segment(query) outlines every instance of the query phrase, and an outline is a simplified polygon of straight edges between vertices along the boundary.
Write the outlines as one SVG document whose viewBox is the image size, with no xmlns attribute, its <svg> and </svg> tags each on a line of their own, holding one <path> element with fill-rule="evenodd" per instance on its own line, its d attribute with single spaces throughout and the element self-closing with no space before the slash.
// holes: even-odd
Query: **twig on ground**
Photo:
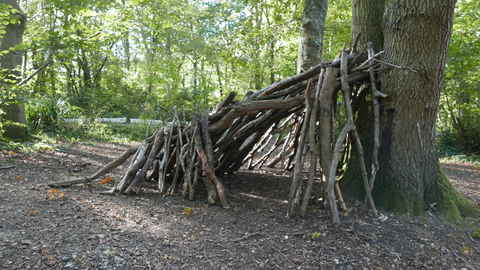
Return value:
<svg viewBox="0 0 480 270">
<path fill-rule="evenodd" d="M 261 235 L 260 232 L 256 232 L 249 234 L 239 238 L 232 240 L 232 242 L 238 242 L 249 238 L 256 235 Z"/>
</svg>

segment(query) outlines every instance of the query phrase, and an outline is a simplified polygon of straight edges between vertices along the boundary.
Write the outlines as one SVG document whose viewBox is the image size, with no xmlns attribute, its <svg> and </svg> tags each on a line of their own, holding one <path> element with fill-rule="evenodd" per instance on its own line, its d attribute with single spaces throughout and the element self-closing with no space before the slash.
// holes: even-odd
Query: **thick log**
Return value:
<svg viewBox="0 0 480 270">
<path fill-rule="evenodd" d="M 236 92 L 230 92 L 227 96 L 216 108 L 214 112 L 214 113 L 218 112 L 221 108 L 229 105 L 233 103 L 236 96 L 237 95 Z"/>
<path fill-rule="evenodd" d="M 302 179 L 303 166 L 305 158 L 304 151 L 308 134 L 308 130 L 310 123 L 311 112 L 312 106 L 311 98 L 310 100 L 312 84 L 310 80 L 307 87 L 305 96 L 306 100 L 305 102 L 306 106 L 304 116 L 298 148 L 295 164 L 293 177 L 292 184 L 289 196 L 288 204 L 287 209 L 287 216 L 291 218 L 294 207 L 296 203 L 299 199 L 298 198 L 300 192 Z"/>
<path fill-rule="evenodd" d="M 291 109 L 299 106 L 303 104 L 304 98 L 305 96 L 301 95 L 296 97 L 286 99 L 276 100 L 269 100 L 253 101 L 245 102 L 235 105 L 231 106 L 231 111 L 227 114 L 219 121 L 214 124 L 209 126 L 209 131 L 210 133 L 218 131 L 230 127 L 234 120 L 241 116 L 252 112 L 265 110 L 272 109 Z"/>
<path fill-rule="evenodd" d="M 336 211 L 336 206 L 334 193 L 328 193 L 330 192 L 328 181 L 330 178 L 330 171 L 332 151 L 331 147 L 332 135 L 333 106 L 332 102 L 333 94 L 335 87 L 335 79 L 339 69 L 331 68 L 326 68 L 325 77 L 322 84 L 322 88 L 320 93 L 319 116 L 319 133 L 320 155 L 320 164 L 322 169 L 324 182 L 323 191 L 324 202 L 328 202 L 327 203 L 331 213 L 333 221 L 335 227 L 338 227 L 340 223 L 338 215 L 338 211 Z"/>
<path fill-rule="evenodd" d="M 223 207 L 227 207 L 228 205 L 223 185 L 220 181 L 216 176 L 214 171 L 213 168 L 209 162 L 204 149 L 197 147 L 196 149 L 199 157 L 202 162 L 203 166 L 203 168 L 207 176 L 215 185 L 221 202 Z"/>
<path fill-rule="evenodd" d="M 148 170 L 152 167 L 153 162 L 155 158 L 162 146 L 164 142 L 164 139 L 163 132 L 158 132 L 154 142 L 153 146 L 143 167 L 141 170 L 137 175 L 132 181 L 132 182 L 129 186 L 125 191 L 126 194 L 138 193 L 139 190 L 141 186 L 141 184 L 145 178 Z"/>
<path fill-rule="evenodd" d="M 303 81 L 307 80 L 319 74 L 319 73 L 323 66 L 330 64 L 332 63 L 330 62 L 326 63 L 323 63 L 313 67 L 307 71 L 303 73 L 297 75 L 273 84 L 254 93 L 250 96 L 250 100 L 263 95 L 267 95 L 276 91 L 281 90 L 297 83 Z"/>
<path fill-rule="evenodd" d="M 167 172 L 166 169 L 170 154 L 170 147 L 173 131 L 173 124 L 169 127 L 171 128 L 167 128 L 162 132 L 165 138 L 166 136 L 166 141 L 163 145 L 163 155 L 162 159 L 159 163 L 159 175 L 158 186 L 157 188 L 159 192 L 163 192 L 165 187 L 166 175 Z"/>
<path fill-rule="evenodd" d="M 323 79 L 324 71 L 323 68 L 316 85 L 316 89 L 314 98 L 312 103 L 312 107 L 309 125 L 308 139 L 309 143 L 309 147 L 310 165 L 307 183 L 304 193 L 302 204 L 300 208 L 300 216 L 305 217 L 308 204 L 313 185 L 317 162 L 318 156 L 318 152 L 319 146 L 317 145 L 316 134 L 316 126 L 318 110 L 319 98 L 320 98 L 321 84 Z"/>
<path fill-rule="evenodd" d="M 198 149 L 204 150 L 203 144 L 201 136 L 201 129 L 197 115 L 193 115 L 192 123 L 194 123 L 196 130 L 194 133 L 195 137 L 195 150 L 200 159 L 200 157 L 198 153 Z M 203 178 L 207 191 L 207 200 L 209 204 L 214 204 L 216 200 L 218 194 L 216 189 L 212 181 L 208 180 L 210 179 Z M 203 164 L 202 160 L 199 162 Z M 200 171 L 199 169 L 198 174 Z"/>
</svg>

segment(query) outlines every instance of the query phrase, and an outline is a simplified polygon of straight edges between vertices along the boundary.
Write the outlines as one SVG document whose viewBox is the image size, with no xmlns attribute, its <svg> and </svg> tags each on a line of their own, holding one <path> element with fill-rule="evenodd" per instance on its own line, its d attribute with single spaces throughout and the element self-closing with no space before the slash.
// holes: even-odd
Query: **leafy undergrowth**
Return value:
<svg viewBox="0 0 480 270">
<path fill-rule="evenodd" d="M 14 165 L 13 169 L 0 171 L 0 269 L 311 269 L 479 269 L 480 256 L 479 239 L 473 237 L 480 227 L 480 220 L 472 218 L 461 224 L 447 223 L 434 212 L 423 218 L 393 215 L 382 211 L 382 219 L 375 219 L 358 201 L 347 201 L 348 211 L 341 214 L 342 226 L 336 230 L 332 229 L 328 213 L 318 199 L 319 194 L 314 194 L 306 218 L 285 218 L 286 202 L 291 181 L 290 173 L 281 170 L 241 171 L 235 175 L 220 177 L 225 185 L 230 206 L 226 210 L 217 205 L 208 206 L 204 189 L 198 189 L 196 201 L 188 201 L 179 196 L 161 196 L 155 189 L 155 183 L 146 182 L 139 196 L 101 196 L 100 191 L 109 189 L 122 175 L 126 168 L 122 166 L 95 183 L 60 189 L 47 188 L 49 182 L 75 178 L 89 175 L 121 154 L 130 144 L 91 143 L 56 141 L 60 151 L 47 149 L 27 152 L 8 150 L 0 151 L 1 166 Z M 480 204 L 479 169 L 472 165 L 461 163 L 443 163 L 445 170 L 458 190 L 474 204 Z"/>
</svg>

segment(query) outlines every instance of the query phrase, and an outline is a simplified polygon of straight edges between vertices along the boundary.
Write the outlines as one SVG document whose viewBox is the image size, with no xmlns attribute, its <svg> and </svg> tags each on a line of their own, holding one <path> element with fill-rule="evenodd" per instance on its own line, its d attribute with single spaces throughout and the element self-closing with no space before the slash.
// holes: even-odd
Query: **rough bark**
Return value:
<svg viewBox="0 0 480 270">
<path fill-rule="evenodd" d="M 351 43 L 353 44 L 358 33 L 362 32 L 357 42 L 357 50 L 362 51 L 366 50 L 367 44 L 368 42 L 372 42 L 375 46 L 375 50 L 379 51 L 383 49 L 384 38 L 383 33 L 383 17 L 385 0 L 371 0 L 367 1 L 363 0 L 353 0 L 351 31 Z M 363 60 L 367 59 L 365 54 L 365 56 Z"/>
<path fill-rule="evenodd" d="M 435 126 L 446 58 L 452 29 L 455 0 L 438 1 L 434 0 L 417 1 L 411 0 L 393 0 L 387 4 L 385 16 L 385 62 L 401 66 L 407 66 L 411 69 L 393 67 L 389 65 L 383 65 L 380 74 L 383 92 L 390 96 L 381 102 L 380 132 L 382 140 L 379 152 L 380 168 L 373 192 L 377 204 L 396 212 L 423 215 L 427 204 L 435 203 L 438 210 L 454 221 L 464 214 L 469 214 L 476 209 L 457 193 L 446 177 L 440 166 L 435 145 Z"/>
<path fill-rule="evenodd" d="M 14 14 L 17 20 L 16 23 L 6 25 L 5 31 L 6 31 L 0 41 L 0 51 L 8 51 L 8 52 L 0 56 L 0 68 L 7 71 L 1 76 L 9 81 L 0 80 L 0 85 L 4 85 L 8 88 L 1 91 L 16 92 L 14 98 L 10 98 L 5 101 L 0 102 L 1 109 L 6 113 L 2 117 L 5 122 L 3 127 L 4 131 L 3 135 L 10 138 L 23 138 L 27 136 L 27 125 L 23 100 L 17 91 L 14 87 L 20 78 L 20 68 L 22 61 L 23 50 L 8 50 L 15 46 L 22 43 L 23 35 L 26 23 L 26 16 L 19 7 L 16 0 L 0 0 L 0 3 L 10 5 L 19 12 Z"/>
</svg>

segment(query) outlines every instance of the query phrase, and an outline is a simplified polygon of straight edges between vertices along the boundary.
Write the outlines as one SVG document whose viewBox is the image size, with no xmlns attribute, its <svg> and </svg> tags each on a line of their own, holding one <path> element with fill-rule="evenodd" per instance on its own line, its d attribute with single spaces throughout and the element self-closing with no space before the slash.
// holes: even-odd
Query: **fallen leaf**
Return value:
<svg viewBox="0 0 480 270">
<path fill-rule="evenodd" d="M 319 238 L 320 236 L 321 238 L 321 233 L 317 232 L 314 232 L 312 235 L 311 240 L 315 240 Z"/>
<path fill-rule="evenodd" d="M 66 193 L 63 192 L 59 193 L 60 200 L 61 199 L 63 199 L 66 195 Z"/>
<path fill-rule="evenodd" d="M 461 247 L 460 250 L 466 255 L 470 255 L 471 251 L 469 246 L 463 246 L 465 247 Z"/>
<path fill-rule="evenodd" d="M 53 201 L 55 199 L 55 195 L 56 194 L 52 193 L 50 194 L 49 195 L 48 201 L 49 199 L 49 201 Z"/>
<path fill-rule="evenodd" d="M 116 217 L 117 222 L 118 221 L 120 221 L 124 218 L 120 217 Z"/>
<path fill-rule="evenodd" d="M 184 215 L 189 216 L 191 213 L 192 208 L 184 208 L 183 214 L 186 214 Z"/>
<path fill-rule="evenodd" d="M 15 180 L 20 180 L 21 178 L 21 176 L 19 175 L 15 177 Z"/>
<path fill-rule="evenodd" d="M 31 216 L 35 214 L 35 211 L 31 211 L 29 212 Z"/>
<path fill-rule="evenodd" d="M 102 182 L 101 180 L 101 184 L 111 183 L 115 182 L 112 177 L 113 176 L 107 176 Z"/>
</svg>

